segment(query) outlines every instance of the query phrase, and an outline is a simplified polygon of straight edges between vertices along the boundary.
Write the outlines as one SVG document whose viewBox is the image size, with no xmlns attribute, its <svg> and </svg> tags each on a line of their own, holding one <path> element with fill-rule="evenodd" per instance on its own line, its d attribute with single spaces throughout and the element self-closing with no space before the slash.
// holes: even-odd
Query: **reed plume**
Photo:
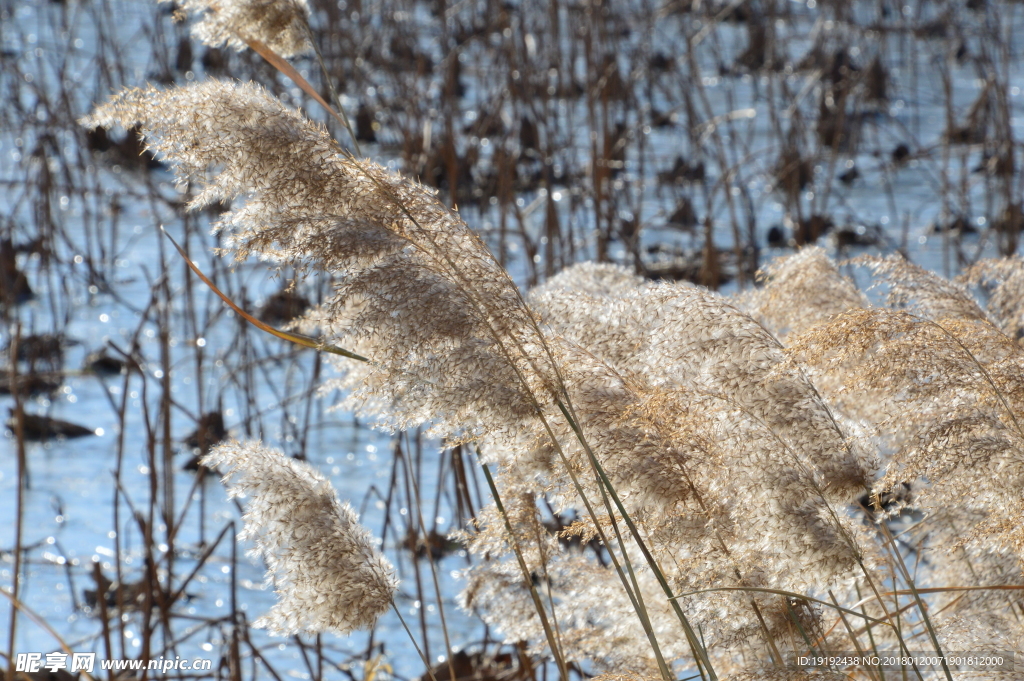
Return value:
<svg viewBox="0 0 1024 681">
<path fill-rule="evenodd" d="M 947 280 L 912 263 L 897 254 L 886 257 L 864 256 L 853 261 L 870 269 L 876 277 L 889 287 L 887 302 L 890 307 L 903 309 L 919 316 L 934 319 L 986 320 L 985 314 L 964 286 L 959 282 Z"/>
<path fill-rule="evenodd" d="M 473 435 L 535 412 L 535 395 L 550 392 L 554 380 L 539 347 L 543 342 L 515 286 L 460 217 L 437 200 L 435 192 L 369 161 L 358 161 L 347 155 L 326 132 L 255 85 L 211 81 L 164 91 L 152 88 L 123 91 L 85 120 L 88 125 L 140 125 L 152 149 L 172 164 L 182 183 L 194 183 L 201 189 L 188 204 L 194 210 L 221 200 L 244 199 L 244 203 L 223 216 L 216 225 L 240 260 L 255 254 L 274 263 L 295 266 L 300 273 L 321 272 L 335 277 L 334 292 L 313 315 L 328 341 L 366 355 L 371 366 L 355 370 L 363 400 L 387 406 L 385 422 L 401 429 L 432 420 L 436 433 L 452 440 Z"/>
<path fill-rule="evenodd" d="M 179 0 L 180 11 L 196 15 L 199 19 L 191 28 L 192 35 L 201 42 L 212 47 L 228 46 L 236 50 L 245 50 L 248 41 L 256 40 L 265 44 L 280 56 L 288 58 L 309 52 L 312 48 L 308 26 L 309 10 L 307 0 Z"/>
<path fill-rule="evenodd" d="M 576 350 L 563 373 L 587 439 L 622 494 L 627 508 L 649 536 L 678 593 L 727 586 L 804 590 L 842 582 L 875 561 L 868 536 L 840 510 L 871 483 L 876 464 L 871 452 L 850 439 L 808 380 L 789 360 L 781 345 L 755 321 L 715 294 L 687 285 L 644 284 L 621 269 L 585 264 L 572 267 L 528 295 L 532 308 Z M 792 613 L 777 599 L 713 593 L 687 603 L 709 640 L 723 646 L 792 635 Z M 554 481 L 544 490 L 572 508 L 580 503 Z M 592 538 L 597 530 L 586 517 L 577 521 L 577 531 Z M 569 462 L 586 460 L 581 453 L 568 446 Z M 550 476 L 563 482 L 567 476 L 560 468 Z"/>
<path fill-rule="evenodd" d="M 342 505 L 329 481 L 306 463 L 288 457 L 257 442 L 234 442 L 219 445 L 201 460 L 204 466 L 224 471 L 224 481 L 230 496 L 246 498 L 245 527 L 238 540 L 253 540 L 253 554 L 267 562 L 267 583 L 275 588 L 279 600 L 269 612 L 254 623 L 281 636 L 328 631 L 345 634 L 355 630 L 372 628 L 379 616 L 389 608 L 398 585 L 392 564 L 379 552 L 369 532 L 359 524 L 358 517 L 347 503 Z"/>
<path fill-rule="evenodd" d="M 793 255 L 779 258 L 768 264 L 760 274 L 765 286 L 747 291 L 737 300 L 737 306 L 752 316 L 784 343 L 790 334 L 800 333 L 843 312 L 868 306 L 867 297 L 859 291 L 851 280 L 840 273 L 835 264 L 820 247 L 811 246 L 803 248 Z"/>
<path fill-rule="evenodd" d="M 875 510 L 898 517 L 907 506 L 922 515 L 904 540 L 922 559 L 915 576 L 917 584 L 992 587 L 938 595 L 932 607 L 933 629 L 949 650 L 971 650 L 1016 645 L 1022 633 L 1018 616 L 1021 600 L 1015 589 L 1023 585 L 1024 535 L 1021 531 L 1024 435 L 1019 418 L 1024 404 L 1024 383 L 1021 378 L 1024 354 L 1019 343 L 999 329 L 1014 329 L 1015 303 L 1006 296 L 992 306 L 998 317 L 990 320 L 962 286 L 896 260 L 867 262 L 891 284 L 895 295 L 889 301 L 903 309 L 870 308 L 846 313 L 793 339 L 791 352 L 827 391 L 836 408 L 861 424 L 866 434 L 888 454 L 885 474 L 873 485 Z M 1004 295 L 1013 289 L 1014 260 L 980 264 L 965 279 L 986 285 L 994 272 L 1008 273 Z M 964 627 L 984 614 L 986 629 Z"/>
<path fill-rule="evenodd" d="M 978 285 L 984 288 L 988 298 L 987 311 L 1004 332 L 1019 341 L 1024 329 L 1024 259 L 1016 256 L 1006 258 L 982 260 L 967 270 L 961 278 L 965 283 Z"/>
</svg>

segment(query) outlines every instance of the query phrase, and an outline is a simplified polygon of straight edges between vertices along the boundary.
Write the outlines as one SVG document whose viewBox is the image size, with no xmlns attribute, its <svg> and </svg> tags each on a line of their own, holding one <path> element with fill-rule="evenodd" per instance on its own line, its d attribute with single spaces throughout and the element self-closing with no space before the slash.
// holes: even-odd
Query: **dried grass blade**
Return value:
<svg viewBox="0 0 1024 681">
<path fill-rule="evenodd" d="M 839 619 L 843 624 L 858 654 L 863 657 L 865 653 L 860 643 L 854 630 L 838 602 L 838 601 L 831 589 L 828 592 L 832 604 L 839 612 Z M 872 667 L 866 667 L 868 674 L 872 679 L 876 679 L 876 670 Z"/>
<path fill-rule="evenodd" d="M 318 103 L 347 130 L 352 133 L 351 127 L 345 117 L 337 112 L 312 86 L 308 81 L 304 78 L 285 60 L 261 41 L 240 36 L 248 46 L 260 55 L 269 63 L 290 79 Z"/>
<path fill-rule="evenodd" d="M 920 593 L 916 588 L 912 577 L 896 544 L 895 539 L 885 523 L 881 523 L 879 526 L 887 541 L 894 556 L 896 564 L 910 588 L 910 592 L 920 613 L 929 636 L 939 656 L 944 674 L 948 681 L 954 681 L 946 661 L 945 656 L 927 610 L 927 606 L 924 602 Z M 899 640 L 905 654 L 909 652 L 902 634 L 899 634 Z M 920 674 L 915 663 L 914 668 Z"/>
<path fill-rule="evenodd" d="M 277 337 L 301 346 L 347 357 L 358 361 L 369 362 L 368 358 L 338 347 L 330 345 L 304 335 L 287 332 L 277 329 L 255 318 L 237 305 L 208 278 L 188 256 L 184 250 L 166 231 L 161 224 L 160 229 L 171 242 L 189 267 L 204 283 L 234 311 L 244 319 L 258 328 Z"/>
<path fill-rule="evenodd" d="M 568 669 L 540 598 L 532 579 L 530 572 L 517 542 L 507 515 L 488 465 L 481 460 L 480 464 L 496 506 L 505 524 L 506 530 L 510 534 L 511 543 L 521 569 L 524 573 L 525 581 L 529 586 L 530 592 L 550 647 L 563 681 L 569 681 Z"/>
</svg>

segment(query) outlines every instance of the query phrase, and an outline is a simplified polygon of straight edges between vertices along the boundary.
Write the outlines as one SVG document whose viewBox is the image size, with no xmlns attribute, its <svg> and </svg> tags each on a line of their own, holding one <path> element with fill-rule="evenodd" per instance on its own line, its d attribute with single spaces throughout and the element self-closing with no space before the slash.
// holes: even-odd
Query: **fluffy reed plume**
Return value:
<svg viewBox="0 0 1024 681">
<path fill-rule="evenodd" d="M 803 466 L 817 476 L 815 483 L 832 499 L 847 500 L 865 484 L 872 466 L 871 458 L 853 449 L 808 380 L 788 362 L 780 343 L 755 321 L 712 292 L 685 285 L 653 285 L 619 286 L 583 299 L 560 282 L 588 276 L 577 272 L 559 278 L 530 298 L 534 308 L 551 327 L 612 365 L 632 370 L 651 386 L 685 389 L 718 403 L 717 412 L 738 414 L 772 432 L 787 451 L 779 465 L 786 469 Z M 592 266 L 582 265 L 572 269 L 585 270 Z"/>
<path fill-rule="evenodd" d="M 202 189 L 188 204 L 193 210 L 223 199 L 245 198 L 244 204 L 224 215 L 217 224 L 241 260 L 255 253 L 265 259 L 331 275 L 337 281 L 334 293 L 314 315 L 329 341 L 359 352 L 370 359 L 361 397 L 385 408 L 387 423 L 402 428 L 432 420 L 438 434 L 455 439 L 512 422 L 536 411 L 534 394 L 549 392 L 553 383 L 535 325 L 516 288 L 479 239 L 457 215 L 437 200 L 435 192 L 370 162 L 350 159 L 326 132 L 255 85 L 210 81 L 165 91 L 152 88 L 125 91 L 97 110 L 85 123 L 92 125 L 140 125 L 151 148 L 172 163 L 182 182 L 193 182 Z"/>
<path fill-rule="evenodd" d="M 238 537 L 255 541 L 254 553 L 268 564 L 267 582 L 273 585 L 279 598 L 273 609 L 254 623 L 280 636 L 329 631 L 346 634 L 354 630 L 372 628 L 379 616 L 389 608 L 398 585 L 392 564 L 378 551 L 369 532 L 359 524 L 357 515 L 347 503 L 342 505 L 329 481 L 309 465 L 255 442 L 220 444 L 201 460 L 204 466 L 222 469 L 230 496 L 247 498 L 244 530 Z"/>
<path fill-rule="evenodd" d="M 890 286 L 889 303 L 899 309 L 857 308 L 788 338 L 791 351 L 838 413 L 850 419 L 887 456 L 886 474 L 874 484 L 875 498 L 890 516 L 898 516 L 908 504 L 919 514 L 912 529 L 901 538 L 900 552 L 916 558 L 912 576 L 918 587 L 983 587 L 976 591 L 938 592 L 929 604 L 930 626 L 946 651 L 1014 649 L 1021 637 L 1019 592 L 1008 590 L 1024 585 L 1020 564 L 1024 559 L 1023 506 L 1024 477 L 1020 452 L 1024 450 L 1024 433 L 1019 420 L 1024 402 L 1024 351 L 988 318 L 962 285 L 939 278 L 898 258 L 860 260 Z M 975 267 L 964 280 L 991 287 L 997 300 L 991 307 L 1001 328 L 1015 331 L 1016 304 L 1011 297 L 1015 261 L 990 261 Z M 898 640 L 884 629 L 875 631 L 874 644 L 890 649 Z M 924 611 L 907 621 L 924 636 Z M 871 617 L 885 617 L 881 602 L 867 603 Z M 961 672 L 956 678 L 989 678 Z"/>
<path fill-rule="evenodd" d="M 738 301 L 738 306 L 756 319 L 783 342 L 789 334 L 799 333 L 842 312 L 868 306 L 867 299 L 848 278 L 842 275 L 821 247 L 804 247 L 795 254 L 772 261 L 760 275 L 766 284 L 762 288 L 752 289 Z"/>
<path fill-rule="evenodd" d="M 248 41 L 257 40 L 265 44 L 281 56 L 287 58 L 311 51 L 308 26 L 309 8 L 306 0 L 177 0 L 181 9 L 199 16 L 199 21 L 192 26 L 192 35 L 206 45 L 217 47 L 227 45 L 236 50 L 245 50 Z"/>
<path fill-rule="evenodd" d="M 584 263 L 566 269 L 542 285 L 531 290 L 528 295 L 530 306 L 548 323 L 568 339 L 584 347 L 601 359 L 621 370 L 638 371 L 642 369 L 637 357 L 645 331 L 639 326 L 641 320 L 631 313 L 624 301 L 637 294 L 643 284 L 642 280 L 623 267 L 609 264 Z"/>
<path fill-rule="evenodd" d="M 977 263 L 964 273 L 962 279 L 968 283 L 982 286 L 988 294 L 988 310 L 1003 331 L 1019 341 L 1024 333 L 1024 260 L 1016 256 L 1007 258 L 983 260 Z"/>
<path fill-rule="evenodd" d="M 1024 485 L 1024 431 L 1020 417 L 1024 408 L 1024 349 L 989 321 L 962 287 L 896 260 L 868 262 L 893 284 L 897 302 L 927 316 L 881 308 L 849 312 L 796 338 L 791 345 L 796 356 L 810 370 L 829 379 L 821 384 L 842 386 L 833 396 L 838 407 L 869 429 L 883 446 L 892 451 L 885 476 L 874 487 L 883 496 L 909 483 L 913 485 L 915 506 L 938 514 L 952 505 L 959 516 L 957 538 L 947 537 L 947 546 L 958 546 L 969 540 L 991 552 L 1001 545 L 1010 547 L 1024 559 L 1024 533 L 1020 530 L 1024 509 L 1020 501 Z M 939 523 L 952 526 L 951 517 Z"/>
<path fill-rule="evenodd" d="M 798 591 L 841 582 L 874 561 L 865 533 L 840 510 L 870 485 L 875 465 L 872 457 L 848 439 L 806 377 L 790 363 L 778 342 L 753 320 L 716 295 L 691 286 L 645 284 L 612 267 L 584 264 L 571 268 L 528 296 L 543 321 L 574 344 L 578 357 L 565 363 L 564 379 L 592 447 L 621 490 L 627 508 L 648 535 L 677 592 L 723 587 L 776 587 Z M 717 593 L 686 601 L 688 609 L 713 643 L 724 646 L 792 635 L 792 613 L 779 598 Z M 582 518 L 579 529 L 593 537 L 597 529 Z M 572 462 L 583 459 L 571 444 L 565 448 Z M 619 472 L 630 465 L 633 477 Z M 565 488 L 550 485 L 549 495 Z"/>
<path fill-rule="evenodd" d="M 531 573 L 531 581 L 557 621 L 559 642 L 567 659 L 589 664 L 606 673 L 633 673 L 645 678 L 660 678 L 652 650 L 630 602 L 615 572 L 575 546 L 569 545 L 542 523 L 532 485 L 509 470 L 502 478 L 503 499 L 512 534 L 508 533 L 504 520 L 493 505 L 482 510 L 476 521 L 478 531 L 464 536 L 469 550 L 481 560 L 465 572 L 466 585 L 460 596 L 461 607 L 477 613 L 501 632 L 507 642 L 530 641 L 535 655 L 545 654 L 544 633 L 530 595 L 530 584 L 511 555 L 513 542 L 517 545 Z M 689 652 L 684 639 L 676 634 L 678 625 L 664 600 L 657 597 L 658 588 L 649 572 L 641 574 L 641 587 L 663 646 L 662 650 L 669 659 L 683 659 Z"/>
<path fill-rule="evenodd" d="M 909 262 L 898 254 L 886 257 L 865 256 L 852 261 L 867 267 L 878 277 L 889 286 L 888 303 L 891 307 L 905 309 L 917 315 L 931 319 L 947 319 L 986 320 L 985 314 L 963 285 L 950 281 Z"/>
<path fill-rule="evenodd" d="M 800 470 L 827 499 L 844 502 L 864 486 L 874 464 L 871 459 L 851 445 L 822 400 L 800 369 L 789 363 L 780 343 L 755 321 L 717 295 L 705 290 L 664 285 L 652 288 L 642 301 L 649 338 L 643 357 L 653 383 L 667 385 L 691 383 L 695 390 L 720 402 L 719 411 L 739 410 L 736 416 L 771 433 L 779 442 L 781 449 L 775 462 L 781 471 Z M 750 454 L 752 462 L 757 460 L 756 452 Z"/>
</svg>

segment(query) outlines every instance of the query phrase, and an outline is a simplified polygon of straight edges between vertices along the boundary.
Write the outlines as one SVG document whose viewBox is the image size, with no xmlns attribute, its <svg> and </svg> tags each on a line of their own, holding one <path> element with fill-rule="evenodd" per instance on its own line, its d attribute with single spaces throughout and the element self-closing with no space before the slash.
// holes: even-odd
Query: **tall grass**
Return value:
<svg viewBox="0 0 1024 681">
<path fill-rule="evenodd" d="M 1006 467 L 990 453 L 1016 449 L 990 440 L 1016 420 L 1008 375 L 992 379 L 993 367 L 948 315 L 970 306 L 969 321 L 992 331 L 983 349 L 1004 338 L 998 361 L 1017 348 L 959 288 L 897 261 L 870 262 L 891 283 L 895 303 L 919 305 L 934 318 L 862 308 L 814 325 L 784 346 L 754 317 L 701 289 L 631 281 L 625 271 L 576 267 L 550 281 L 531 308 L 485 246 L 432 193 L 367 161 L 353 160 L 328 136 L 257 88 L 214 82 L 165 91 L 136 89 L 117 96 L 86 121 L 86 125 L 140 127 L 159 156 L 173 163 L 182 180 L 200 183 L 192 207 L 244 197 L 245 204 L 223 215 L 217 225 L 243 260 L 254 252 L 292 266 L 340 277 L 331 296 L 309 318 L 330 345 L 355 349 L 368 370 L 348 373 L 356 400 L 399 429 L 430 423 L 434 434 L 449 442 L 477 442 L 495 506 L 479 512 L 468 548 L 483 559 L 471 572 L 463 607 L 477 607 L 511 640 L 533 642 L 533 655 L 551 655 L 564 679 L 572 662 L 608 674 L 673 677 L 672 664 L 690 662 L 703 677 L 718 678 L 719 672 L 806 675 L 793 658 L 801 652 L 892 649 L 910 656 L 913 642 L 940 656 L 945 652 L 938 635 L 947 619 L 935 620 L 887 524 L 874 533 L 849 509 L 862 496 L 861 514 L 883 513 L 882 495 L 941 483 L 932 467 L 898 465 L 956 434 L 985 440 L 978 462 Z M 921 419 L 905 419 L 914 447 L 895 439 L 891 473 L 874 483 L 887 422 L 872 412 L 857 414 L 858 435 L 843 419 L 856 412 L 821 393 L 810 376 L 819 363 L 845 370 L 834 380 L 847 392 L 858 388 L 858 368 L 920 411 Z M 580 513 L 569 534 L 600 540 L 597 557 L 564 547 L 543 525 L 540 498 L 551 500 L 551 514 Z M 968 376 L 982 373 L 989 400 L 965 396 L 968 416 L 928 408 Z M 300 571 L 277 575 L 283 622 L 307 614 L 291 600 Z M 859 615 L 866 639 L 851 629 L 836 636 L 835 612 Z M 779 288 L 816 286 L 796 274 L 761 294 L 793 295 Z M 338 544 L 337 570 L 362 554 Z M 818 255 L 818 275 L 826 281 L 843 279 Z M 872 605 L 859 614 L 831 595 L 842 586 L 849 604 Z M 949 383 L 923 379 L 960 364 Z M 833 611 L 814 608 L 827 591 L 836 602 Z M 849 293 L 823 305 L 847 308 Z M 778 268 L 800 267 L 814 252 Z M 248 43 L 251 26 L 234 29 Z M 327 618 L 315 630 L 340 628 Z M 934 666 L 951 679 L 946 660 Z M 884 395 L 865 401 L 878 409 Z"/>
<path fill-rule="evenodd" d="M 1019 260 L 978 261 L 962 281 L 949 281 L 896 257 L 861 259 L 847 266 L 887 287 L 891 299 L 879 304 L 815 247 L 770 263 L 755 289 L 764 201 L 779 198 L 784 240 L 806 246 L 831 228 L 841 249 L 868 235 L 831 181 L 861 144 L 874 144 L 887 189 L 905 164 L 916 163 L 940 185 L 943 213 L 935 215 L 950 269 L 979 258 L 965 237 L 983 195 L 986 237 L 1006 256 L 1016 252 L 1019 210 L 1009 92 L 1012 44 L 1002 33 L 971 59 L 987 83 L 963 122 L 948 61 L 944 69 L 945 144 L 933 151 L 916 142 L 927 132 L 911 119 L 904 151 L 870 124 L 890 95 L 888 50 L 907 50 L 902 86 L 915 93 L 919 49 L 952 50 L 1009 7 L 984 7 L 984 18 L 879 13 L 867 21 L 859 4 L 812 7 L 546 3 L 517 8 L 489 2 L 388 8 L 279 2 L 185 4 L 210 77 L 227 65 L 268 85 L 196 77 L 185 30 L 160 19 L 151 26 L 162 79 L 199 82 L 124 90 L 72 128 L 80 110 L 66 102 L 36 107 L 98 155 L 46 157 L 57 138 L 38 137 L 30 198 L 42 243 L 38 275 L 62 280 L 55 241 L 82 246 L 89 284 L 116 297 L 117 213 L 114 200 L 91 183 L 99 153 L 122 173 L 143 147 L 177 173 L 178 194 L 148 174 L 127 182 L 158 216 L 186 208 L 184 250 L 239 311 L 227 367 L 205 338 L 226 312 L 215 294 L 192 279 L 170 248 L 161 252 L 131 346 L 110 349 L 129 363 L 110 402 L 124 434 L 132 391 L 142 392 L 147 488 L 140 508 L 120 478 L 127 443 L 118 436 L 114 494 L 115 556 L 124 523 L 133 524 L 145 551 L 141 581 L 93 572 L 107 656 L 129 655 L 126 613 L 138 611 L 142 659 L 176 650 L 185 590 L 234 526 L 207 527 L 202 475 L 180 496 L 172 424 L 184 416 L 197 427 L 196 450 L 209 452 L 224 393 L 203 390 L 211 376 L 225 376 L 237 397 L 239 443 L 214 448 L 199 465 L 226 466 L 232 493 L 248 493 L 247 524 L 280 601 L 255 624 L 285 635 L 369 628 L 388 607 L 400 615 L 392 570 L 320 473 L 254 444 L 270 430 L 257 395 L 266 388 L 280 396 L 283 439 L 304 456 L 319 396 L 340 388 L 349 408 L 397 436 L 385 506 L 408 510 L 381 528 L 421 556 L 445 550 L 444 532 L 424 521 L 423 438 L 442 443 L 438 496 L 451 493 L 468 558 L 458 604 L 497 632 L 515 675 L 622 678 L 952 678 L 952 665 L 805 667 L 793 659 L 805 654 L 1003 652 L 1019 647 L 1019 366 Z M 328 378 L 323 358 L 299 360 L 244 324 L 260 269 L 249 257 L 270 262 L 317 302 L 294 326 L 330 355 L 340 377 Z M 468 654 L 453 648 L 437 564 L 413 562 L 402 588 L 439 606 L 440 632 L 420 607 L 417 648 L 436 678 L 497 672 L 499 654 Z M 232 581 L 230 615 L 200 626 L 223 631 L 224 675 L 279 674 L 256 643 Z M 193 409 L 172 395 L 177 324 L 197 341 L 188 365 L 197 387 Z M 11 368 L 20 481 L 29 482 L 17 350 L 22 327 L 14 326 Z M 295 640 L 310 678 L 343 667 L 317 638 Z M 754 89 L 753 105 L 718 109 L 707 90 L 723 77 Z M 671 56 L 630 33 L 657 35 L 666 21 L 680 21 L 687 39 Z M 177 565 L 185 520 L 198 523 L 198 564 L 187 573 Z M 679 159 L 652 146 L 650 129 L 679 125 Z M 83 206 L 84 235 L 59 222 L 64 190 Z M 395 153 L 405 174 L 349 153 L 360 146 Z M 17 272 L 26 260 L 9 256 L 5 313 L 16 317 Z M 74 293 L 56 285 L 48 299 L 54 320 L 66 319 Z M 14 575 L 26 554 L 21 500 L 17 501 Z M 97 72 L 107 93 L 131 81 L 113 64 Z M 643 230 L 658 221 L 686 235 L 653 244 Z M 281 387 L 270 364 L 294 361 L 298 378 Z M 314 100 L 328 107 L 320 125 L 292 106 Z M 790 62 L 785 40 L 809 41 L 805 62 Z M 474 68 L 472 118 L 465 117 L 464 82 Z M 362 673 L 370 677 L 379 649 L 371 636 Z M 743 285 L 731 298 L 712 292 L 729 277 Z M 214 248 L 234 254 L 236 270 L 204 254 Z M 138 342 L 148 328 L 157 334 L 155 358 Z M 8 649 L 12 654 L 19 616 L 12 606 Z M 50 15 L 73 26 L 79 15 L 62 9 Z M 651 281 L 655 277 L 689 279 L 707 286 Z M 97 4 L 93 28 L 112 25 Z M 925 43 L 928 30 L 953 33 Z"/>
</svg>

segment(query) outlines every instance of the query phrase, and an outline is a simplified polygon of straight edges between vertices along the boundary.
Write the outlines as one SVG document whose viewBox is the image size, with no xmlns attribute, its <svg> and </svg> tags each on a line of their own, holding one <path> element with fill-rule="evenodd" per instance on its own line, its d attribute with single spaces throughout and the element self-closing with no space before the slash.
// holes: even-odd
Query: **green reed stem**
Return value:
<svg viewBox="0 0 1024 681">
<path fill-rule="evenodd" d="M 579 426 L 569 413 L 560 398 L 556 403 L 563 415 L 567 420 L 587 454 L 591 464 L 597 472 L 603 485 L 609 492 L 632 535 L 647 561 L 681 623 L 691 648 L 697 660 L 704 665 L 712 681 L 717 681 L 717 676 L 712 666 L 706 650 L 700 643 L 687 618 L 675 598 L 663 572 L 641 536 L 635 524 L 616 493 L 610 480 L 585 439 Z"/>
</svg>

